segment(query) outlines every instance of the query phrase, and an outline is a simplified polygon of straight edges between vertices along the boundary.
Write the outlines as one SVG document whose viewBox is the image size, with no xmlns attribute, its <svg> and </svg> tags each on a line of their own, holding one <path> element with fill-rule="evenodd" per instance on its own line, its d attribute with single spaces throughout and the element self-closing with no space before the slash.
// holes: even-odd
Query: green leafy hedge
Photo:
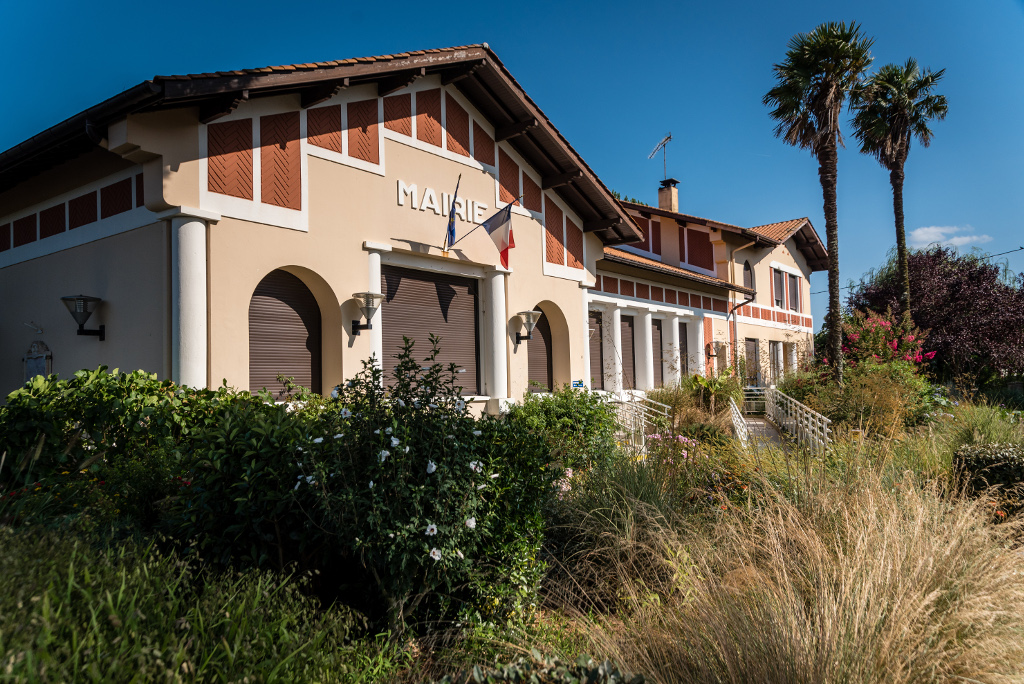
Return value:
<svg viewBox="0 0 1024 684">
<path fill-rule="evenodd" d="M 597 662 L 582 655 L 575 664 L 567 664 L 555 659 L 543 659 L 538 652 L 533 651 L 534 660 L 523 659 L 496 669 L 486 670 L 478 666 L 470 673 L 446 677 L 437 684 L 497 684 L 503 682 L 542 684 L 644 684 L 645 678 L 641 675 L 632 675 L 623 672 L 614 664 L 609 661 Z"/>
<path fill-rule="evenodd" d="M 1018 444 L 998 443 L 965 445 L 957 450 L 954 457 L 954 467 L 956 472 L 960 474 L 969 493 L 977 494 L 996 486 L 1002 488 L 1000 496 L 1006 506 L 1014 511 L 1024 508 L 1024 497 L 1016 490 L 1024 484 L 1024 447 Z"/>
<path fill-rule="evenodd" d="M 565 468 L 578 469 L 586 468 L 612 456 L 615 449 L 614 434 L 617 430 L 614 410 L 596 393 L 564 386 L 549 394 L 527 394 L 521 404 L 510 407 L 509 418 L 518 425 L 543 437 L 554 461 L 559 461 Z"/>
</svg>

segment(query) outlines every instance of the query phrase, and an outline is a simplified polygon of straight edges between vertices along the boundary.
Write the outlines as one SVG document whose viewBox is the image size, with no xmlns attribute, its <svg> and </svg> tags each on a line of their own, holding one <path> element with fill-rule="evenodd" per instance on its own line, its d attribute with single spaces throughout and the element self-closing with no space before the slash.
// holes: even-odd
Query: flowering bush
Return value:
<svg viewBox="0 0 1024 684">
<path fill-rule="evenodd" d="M 609 458 L 614 451 L 614 434 L 618 428 L 613 410 L 598 393 L 562 386 L 550 394 L 526 394 L 521 405 L 510 406 L 509 414 L 510 419 L 526 429 L 541 435 L 547 443 L 553 459 L 570 468 L 589 468 L 599 461 Z"/>
<path fill-rule="evenodd" d="M 908 327 L 897 321 L 890 312 L 882 314 L 872 311 L 863 312 L 856 310 L 843 322 L 843 332 L 844 342 L 843 351 L 847 364 L 851 366 L 867 361 L 882 363 L 893 361 L 903 361 L 916 364 L 922 364 L 932 360 L 936 356 L 934 351 L 924 352 L 924 344 L 926 335 L 912 326 Z"/>
</svg>

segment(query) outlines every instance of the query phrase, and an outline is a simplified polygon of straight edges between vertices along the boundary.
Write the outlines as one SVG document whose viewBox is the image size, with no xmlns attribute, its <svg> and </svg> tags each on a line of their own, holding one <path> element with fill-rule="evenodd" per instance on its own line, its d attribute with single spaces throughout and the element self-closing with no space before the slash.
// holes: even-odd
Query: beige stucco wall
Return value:
<svg viewBox="0 0 1024 684">
<path fill-rule="evenodd" d="M 52 371 L 66 378 L 78 370 L 106 365 L 126 371 L 142 369 L 167 377 L 169 373 L 167 344 L 168 328 L 169 274 L 168 237 L 165 223 L 157 223 L 70 249 L 0 269 L 0 291 L 6 295 L 0 312 L 0 392 L 5 396 L 24 382 L 21 360 L 33 341 L 42 339 L 52 352 Z M 86 324 L 87 329 L 106 325 L 106 340 L 77 335 L 77 326 L 59 297 L 78 294 L 101 297 L 104 301 Z M 38 334 L 24 324 L 31 322 L 37 324 L 45 331 Z"/>
<path fill-rule="evenodd" d="M 460 197 L 488 204 L 487 216 L 494 212 L 494 179 L 488 173 L 385 139 L 386 177 L 315 157 L 309 157 L 309 232 L 297 231 L 226 218 L 210 228 L 210 381 L 248 389 L 248 306 L 254 288 L 266 274 L 280 267 L 302 278 L 320 302 L 324 334 L 324 385 L 325 389 L 357 373 L 370 353 L 370 334 L 351 336 L 350 321 L 360 317 L 351 293 L 368 289 L 369 260 L 363 241 L 390 244 L 392 252 L 383 256 L 385 264 L 392 258 L 411 260 L 410 264 L 476 274 L 499 261 L 494 244 L 482 229 L 471 234 L 444 260 L 439 253 L 447 218 L 398 204 L 397 180 L 417 184 L 421 197 L 424 187 L 450 192 L 461 172 Z M 527 346 L 513 344 L 519 322 L 514 313 L 540 306 L 552 320 L 555 337 L 554 367 L 557 383 L 583 378 L 582 298 L 579 282 L 542 275 L 543 227 L 534 219 L 514 214 L 513 225 L 516 247 L 511 251 L 506 304 L 509 326 L 505 343 L 508 350 L 511 396 L 520 398 L 527 385 Z M 589 263 L 592 273 L 596 239 L 588 239 Z M 458 219 L 457 234 L 463 236 L 471 226 Z M 481 356 L 488 354 L 481 334 Z"/>
</svg>

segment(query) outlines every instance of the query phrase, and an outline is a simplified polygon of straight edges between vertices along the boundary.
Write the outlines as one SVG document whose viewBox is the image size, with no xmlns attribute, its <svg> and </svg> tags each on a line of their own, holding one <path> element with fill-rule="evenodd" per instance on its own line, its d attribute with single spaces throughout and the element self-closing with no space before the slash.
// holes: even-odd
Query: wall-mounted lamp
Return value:
<svg viewBox="0 0 1024 684">
<path fill-rule="evenodd" d="M 367 330 L 372 329 L 372 325 L 371 320 L 384 299 L 384 295 L 379 293 L 365 292 L 361 292 L 351 295 L 360 302 L 360 311 L 367 322 L 360 325 L 359 320 L 352 320 L 352 335 L 359 335 L 361 330 Z"/>
<path fill-rule="evenodd" d="M 65 305 L 75 320 L 78 324 L 77 335 L 94 336 L 98 336 L 100 341 L 105 341 L 105 325 L 100 325 L 98 329 L 85 329 L 84 326 L 102 299 L 88 296 L 79 295 L 62 297 L 61 300 Z"/>
<path fill-rule="evenodd" d="M 717 351 L 711 343 L 706 343 L 706 356 L 710 358 L 715 358 L 718 356 Z"/>
<path fill-rule="evenodd" d="M 518 332 L 516 334 L 516 343 L 517 345 L 524 341 L 532 340 L 532 333 L 543 312 L 532 310 L 519 312 L 517 315 L 522 318 L 527 332 L 525 336 Z"/>
</svg>

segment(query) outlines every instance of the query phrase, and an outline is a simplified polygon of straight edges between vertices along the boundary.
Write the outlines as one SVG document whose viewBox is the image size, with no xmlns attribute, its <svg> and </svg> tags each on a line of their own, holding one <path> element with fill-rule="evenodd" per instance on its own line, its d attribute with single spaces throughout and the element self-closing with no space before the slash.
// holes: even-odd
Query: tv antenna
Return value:
<svg viewBox="0 0 1024 684">
<path fill-rule="evenodd" d="M 660 150 L 663 154 L 663 164 L 664 178 L 667 179 L 667 143 L 672 140 L 672 134 L 670 133 L 663 138 L 649 155 L 647 159 L 653 159 Z"/>
</svg>

